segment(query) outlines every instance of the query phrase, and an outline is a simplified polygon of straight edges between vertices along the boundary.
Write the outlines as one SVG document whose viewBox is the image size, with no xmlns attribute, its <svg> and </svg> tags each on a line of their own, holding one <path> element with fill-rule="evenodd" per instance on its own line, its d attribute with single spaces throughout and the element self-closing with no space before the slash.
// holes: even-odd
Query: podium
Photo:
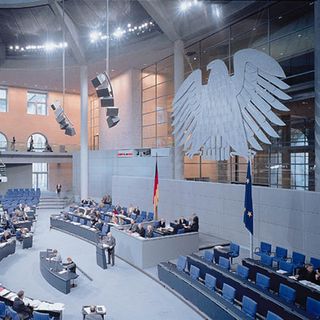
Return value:
<svg viewBox="0 0 320 320">
<path fill-rule="evenodd" d="M 101 267 L 103 269 L 107 269 L 107 265 L 105 249 L 103 248 L 101 244 L 97 244 L 96 249 L 96 257 L 97 265 Z"/>
<path fill-rule="evenodd" d="M 29 236 L 23 237 L 22 244 L 22 248 L 25 249 L 31 248 L 33 243 L 33 236 L 31 235 L 27 235 Z"/>
</svg>

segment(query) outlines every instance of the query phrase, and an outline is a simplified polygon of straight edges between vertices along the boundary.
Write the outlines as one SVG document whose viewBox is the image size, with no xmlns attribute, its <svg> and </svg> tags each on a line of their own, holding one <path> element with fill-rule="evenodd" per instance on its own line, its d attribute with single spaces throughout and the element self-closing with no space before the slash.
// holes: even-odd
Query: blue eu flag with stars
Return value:
<svg viewBox="0 0 320 320">
<path fill-rule="evenodd" d="M 248 161 L 247 170 L 246 183 L 245 198 L 244 205 L 245 209 L 244 214 L 244 222 L 245 226 L 252 235 L 253 233 L 253 213 L 252 194 L 252 183 L 251 174 L 250 161 Z"/>
</svg>

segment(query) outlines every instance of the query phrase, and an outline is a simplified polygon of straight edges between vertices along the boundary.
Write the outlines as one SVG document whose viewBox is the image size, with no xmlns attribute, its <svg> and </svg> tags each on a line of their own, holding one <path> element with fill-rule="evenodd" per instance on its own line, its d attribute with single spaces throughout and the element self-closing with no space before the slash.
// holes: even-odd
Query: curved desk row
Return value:
<svg viewBox="0 0 320 320">
<path fill-rule="evenodd" d="M 245 314 L 233 304 L 224 299 L 218 294 L 215 292 L 210 290 L 197 280 L 194 280 L 187 274 L 178 270 L 175 265 L 168 263 L 162 263 L 158 265 L 158 274 L 160 281 L 166 284 L 180 294 L 212 319 L 226 320 L 233 319 L 242 320 L 253 319 Z"/>
<path fill-rule="evenodd" d="M 53 316 L 53 320 L 61 320 L 62 318 L 62 313 L 64 308 L 64 304 L 58 303 L 53 303 L 45 301 L 41 301 L 37 299 L 34 300 L 30 298 L 25 297 L 24 300 L 25 304 L 30 306 L 34 309 L 32 310 L 43 313 L 48 313 L 52 318 Z M 0 287 L 0 301 L 4 302 L 7 306 L 12 306 L 13 304 L 14 299 L 17 297 L 17 293 L 11 291 L 1 286 Z"/>
<path fill-rule="evenodd" d="M 15 253 L 16 245 L 16 240 L 12 239 L 11 238 L 8 242 L 4 243 L 0 243 L 0 261 L 5 258 L 11 254 Z"/>
<path fill-rule="evenodd" d="M 50 227 L 54 229 L 66 232 L 78 237 L 82 239 L 90 242 L 94 244 L 98 243 L 99 239 L 99 231 L 98 231 L 94 228 L 84 225 L 79 224 L 81 223 L 71 221 L 69 220 L 65 220 L 59 216 L 51 216 L 50 219 Z"/>
<path fill-rule="evenodd" d="M 42 276 L 46 279 L 49 284 L 50 284 L 58 290 L 66 294 L 70 293 L 71 284 L 71 280 L 75 279 L 79 276 L 77 274 L 70 272 L 64 269 L 61 263 L 54 261 L 50 260 L 50 256 L 47 251 L 40 251 L 40 268 Z"/>
<path fill-rule="evenodd" d="M 238 275 L 223 268 L 217 264 L 205 261 L 200 256 L 193 254 L 187 257 L 188 270 L 191 264 L 200 269 L 200 278 L 205 279 L 205 275 L 209 274 L 213 276 L 217 279 L 216 285 L 218 289 L 222 289 L 224 283 L 225 283 L 233 287 L 236 291 L 236 299 L 241 302 L 244 295 L 254 300 L 258 305 L 257 311 L 260 315 L 265 316 L 269 310 L 280 316 L 284 319 L 293 320 L 303 319 L 305 320 L 309 319 L 305 311 L 280 299 L 276 295 L 261 289 L 257 285 L 242 278 Z"/>
</svg>

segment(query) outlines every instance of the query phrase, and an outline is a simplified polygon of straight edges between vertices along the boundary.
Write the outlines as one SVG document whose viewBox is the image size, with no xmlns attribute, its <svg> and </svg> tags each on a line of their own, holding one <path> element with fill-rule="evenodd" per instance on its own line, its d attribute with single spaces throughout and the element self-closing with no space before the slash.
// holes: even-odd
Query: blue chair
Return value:
<svg viewBox="0 0 320 320">
<path fill-rule="evenodd" d="M 236 290 L 228 284 L 224 283 L 223 285 L 222 292 L 222 297 L 228 301 L 232 303 L 233 303 L 235 296 L 235 294 Z"/>
<path fill-rule="evenodd" d="M 293 289 L 288 286 L 284 285 L 285 284 L 280 284 L 279 291 L 279 297 L 283 298 L 286 302 L 294 304 L 293 303 L 295 302 L 296 294 L 296 290 Z"/>
<path fill-rule="evenodd" d="M 284 261 L 280 261 L 279 264 L 279 269 L 284 270 L 282 271 L 286 271 L 287 275 L 292 275 L 294 270 L 294 266 L 293 263 L 291 263 Z"/>
<path fill-rule="evenodd" d="M 205 279 L 205 286 L 209 289 L 213 291 L 215 290 L 216 284 L 216 278 L 213 276 L 207 273 L 206 272 Z"/>
<path fill-rule="evenodd" d="M 33 320 L 49 320 L 51 319 L 49 314 L 45 313 L 42 313 L 34 311 L 33 314 Z"/>
<path fill-rule="evenodd" d="M 283 318 L 270 311 L 268 311 L 267 315 L 266 320 L 283 320 Z"/>
<path fill-rule="evenodd" d="M 86 225 L 86 220 L 82 218 L 80 218 L 80 224 L 82 225 Z"/>
<path fill-rule="evenodd" d="M 17 230 L 16 233 L 16 240 L 20 242 L 23 240 L 22 233 L 20 230 Z"/>
<path fill-rule="evenodd" d="M 149 212 L 147 216 L 147 220 L 150 221 L 154 220 L 154 213 L 153 212 Z"/>
<path fill-rule="evenodd" d="M 184 234 L 185 233 L 185 229 L 183 228 L 177 230 L 177 234 Z"/>
<path fill-rule="evenodd" d="M 178 270 L 181 271 L 185 271 L 185 270 L 187 263 L 187 258 L 184 256 L 179 256 L 178 260 L 176 265 Z"/>
<path fill-rule="evenodd" d="M 270 284 L 270 278 L 260 273 L 256 273 L 256 285 L 263 289 L 264 290 L 269 290 Z"/>
<path fill-rule="evenodd" d="M 214 255 L 213 251 L 207 250 L 205 250 L 204 254 L 203 259 L 208 262 L 213 262 Z"/>
<path fill-rule="evenodd" d="M 277 263 L 278 265 L 280 261 L 288 259 L 287 258 L 287 249 L 280 247 L 277 246 L 276 248 L 275 255 L 273 258 L 273 261 Z"/>
<path fill-rule="evenodd" d="M 140 215 L 139 215 L 136 220 L 136 223 L 140 223 L 143 222 L 143 217 Z"/>
<path fill-rule="evenodd" d="M 199 268 L 194 266 L 195 265 L 190 265 L 190 277 L 194 280 L 198 280 L 200 274 L 200 270 Z"/>
<path fill-rule="evenodd" d="M 239 256 L 240 246 L 234 243 L 232 243 L 231 242 L 229 251 L 228 255 L 231 260 L 231 265 L 233 262 L 233 258 L 235 258 Z"/>
<path fill-rule="evenodd" d="M 320 266 L 320 259 L 319 259 L 312 257 L 310 259 L 310 264 L 312 264 L 314 268 L 314 269 L 318 269 Z"/>
<path fill-rule="evenodd" d="M 270 256 L 265 254 L 262 254 L 260 257 L 260 263 L 263 265 L 267 266 L 272 267 L 273 261 L 273 257 Z"/>
<path fill-rule="evenodd" d="M 250 318 L 255 319 L 257 308 L 257 303 L 253 300 L 250 298 L 244 295 L 242 299 L 242 312 L 243 312 L 250 317 Z"/>
<path fill-rule="evenodd" d="M 10 318 L 11 316 L 11 320 L 20 320 L 20 318 L 17 312 L 12 309 L 12 308 L 8 306 L 7 309 L 7 314 Z"/>
<path fill-rule="evenodd" d="M 154 228 L 158 228 L 160 224 L 160 221 L 154 221 L 153 226 Z"/>
<path fill-rule="evenodd" d="M 305 258 L 307 257 L 303 254 L 293 251 L 292 255 L 291 262 L 293 265 L 294 270 L 303 267 L 305 263 Z"/>
<path fill-rule="evenodd" d="M 108 224 L 103 224 L 100 234 L 100 236 L 106 236 L 109 231 L 110 227 Z"/>
<path fill-rule="evenodd" d="M 137 216 L 135 213 L 131 213 L 131 216 L 130 217 L 134 220 L 136 220 Z"/>
<path fill-rule="evenodd" d="M 254 254 L 260 256 L 263 254 L 266 255 L 270 255 L 271 253 L 271 248 L 272 248 L 271 244 L 264 242 L 260 242 L 260 247 L 255 249 L 255 250 Z"/>
<path fill-rule="evenodd" d="M 306 309 L 307 313 L 316 318 L 317 319 L 319 319 L 320 317 L 320 301 L 318 301 L 310 297 L 307 297 L 306 305 Z"/>
<path fill-rule="evenodd" d="M 236 273 L 242 278 L 242 279 L 247 280 L 249 275 L 249 268 L 248 268 L 244 266 L 239 264 L 240 265 L 237 265 Z"/>
<path fill-rule="evenodd" d="M 141 216 L 143 220 L 146 220 L 147 216 L 147 215 L 146 211 L 141 211 L 140 217 Z"/>
<path fill-rule="evenodd" d="M 5 303 L 1 301 L 0 302 L 0 319 L 4 319 L 7 313 L 7 309 Z"/>
<path fill-rule="evenodd" d="M 230 270 L 230 261 L 227 259 L 221 256 L 219 258 L 219 266 L 220 266 L 225 269 L 228 270 Z"/>
<path fill-rule="evenodd" d="M 78 217 L 74 216 L 72 216 L 72 221 L 74 222 L 78 222 Z"/>
</svg>

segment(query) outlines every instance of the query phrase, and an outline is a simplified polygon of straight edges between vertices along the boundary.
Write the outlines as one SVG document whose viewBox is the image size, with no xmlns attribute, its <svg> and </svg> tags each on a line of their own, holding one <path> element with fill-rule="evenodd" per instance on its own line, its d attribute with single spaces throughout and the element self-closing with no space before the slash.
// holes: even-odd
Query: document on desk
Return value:
<svg viewBox="0 0 320 320">
<path fill-rule="evenodd" d="M 277 273 L 282 274 L 286 274 L 287 272 L 287 271 L 280 269 L 276 271 Z"/>
<path fill-rule="evenodd" d="M 7 243 L 0 243 L 0 248 L 1 248 L 7 245 L 5 244 Z"/>
<path fill-rule="evenodd" d="M 42 302 L 37 306 L 39 307 L 34 308 L 34 310 L 49 311 L 60 311 L 64 310 L 64 304 L 60 303 L 54 303 Z"/>
<path fill-rule="evenodd" d="M 214 246 L 214 249 L 222 249 L 224 247 L 219 245 L 218 246 Z"/>
<path fill-rule="evenodd" d="M 58 272 L 60 275 L 68 272 L 67 270 L 62 270 Z"/>
<path fill-rule="evenodd" d="M 96 307 L 97 312 L 101 314 L 105 314 L 106 312 L 106 308 L 104 307 L 106 306 L 98 305 Z"/>
<path fill-rule="evenodd" d="M 10 291 L 4 288 L 0 288 L 0 296 L 4 296 L 10 292 Z"/>
<path fill-rule="evenodd" d="M 299 281 L 299 282 L 304 285 L 312 288 L 318 291 L 320 291 L 320 286 L 309 281 L 305 280 L 303 280 Z"/>
<path fill-rule="evenodd" d="M 14 301 L 14 300 L 17 296 L 17 294 L 13 292 L 9 293 L 6 297 L 6 299 L 11 300 L 9 301 Z"/>
</svg>

